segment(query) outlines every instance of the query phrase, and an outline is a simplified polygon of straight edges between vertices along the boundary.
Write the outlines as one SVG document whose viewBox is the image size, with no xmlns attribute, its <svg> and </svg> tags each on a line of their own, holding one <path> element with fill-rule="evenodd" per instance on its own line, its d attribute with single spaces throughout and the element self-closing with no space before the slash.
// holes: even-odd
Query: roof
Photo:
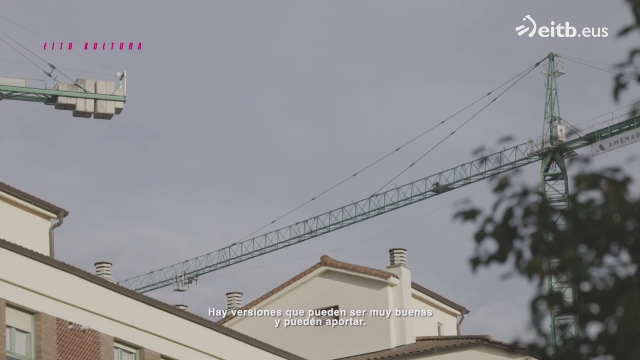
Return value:
<svg viewBox="0 0 640 360">
<path fill-rule="evenodd" d="M 488 335 L 469 335 L 465 336 L 438 336 L 420 337 L 416 338 L 416 343 L 406 345 L 386 350 L 343 358 L 336 360 L 367 360 L 390 359 L 399 359 L 411 357 L 418 355 L 426 355 L 475 347 L 480 346 L 488 346 L 509 351 L 511 349 L 517 353 L 526 355 L 526 348 L 520 347 L 516 347 L 510 344 L 494 340 Z"/>
<path fill-rule="evenodd" d="M 430 290 L 412 281 L 412 288 L 428 296 L 433 298 L 438 301 L 454 309 L 459 311 L 463 314 L 468 314 L 470 311 L 463 306 L 456 303 Z"/>
<path fill-rule="evenodd" d="M 12 196 L 28 203 L 44 210 L 52 213 L 57 215 L 62 212 L 64 217 L 68 216 L 69 212 L 55 205 L 41 199 L 9 185 L 5 183 L 0 182 L 0 191 L 4 192 Z"/>
<path fill-rule="evenodd" d="M 290 353 L 226 327 L 220 325 L 215 322 L 180 309 L 137 292 L 126 288 L 66 263 L 54 259 L 3 239 L 0 239 L 0 247 L 39 262 L 79 277 L 85 280 L 113 291 L 153 307 L 220 333 L 235 339 L 286 359 L 295 360 L 305 360 L 304 358 Z"/>
<path fill-rule="evenodd" d="M 393 277 L 398 278 L 395 274 L 387 271 L 366 267 L 336 260 L 326 255 L 322 255 L 318 263 L 298 274 L 277 287 L 242 307 L 241 310 L 245 310 L 250 309 L 301 279 L 321 267 L 331 267 L 368 275 L 385 279 Z M 412 288 L 445 304 L 459 311 L 464 314 L 468 314 L 470 312 L 465 308 L 415 283 L 412 283 Z M 218 324 L 223 324 L 233 319 L 236 315 L 229 315 L 218 321 Z"/>
</svg>

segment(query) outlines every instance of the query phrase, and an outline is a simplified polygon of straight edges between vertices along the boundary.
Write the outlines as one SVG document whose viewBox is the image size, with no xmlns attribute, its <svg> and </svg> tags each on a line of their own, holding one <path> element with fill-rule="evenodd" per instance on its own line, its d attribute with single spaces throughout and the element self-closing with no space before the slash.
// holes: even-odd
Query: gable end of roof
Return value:
<svg viewBox="0 0 640 360">
<path fill-rule="evenodd" d="M 330 267 L 354 272 L 381 278 L 383 279 L 398 278 L 398 276 L 390 272 L 349 263 L 336 260 L 326 255 L 320 257 L 320 262 L 307 269 L 291 278 L 275 288 L 249 303 L 241 307 L 240 310 L 247 310 L 252 308 L 308 275 L 321 267 Z M 449 300 L 442 296 L 417 284 L 412 282 L 412 288 L 450 307 L 459 311 L 463 314 L 467 314 L 470 312 L 466 308 Z M 221 325 L 226 323 L 237 316 L 230 314 L 216 322 Z"/>
</svg>

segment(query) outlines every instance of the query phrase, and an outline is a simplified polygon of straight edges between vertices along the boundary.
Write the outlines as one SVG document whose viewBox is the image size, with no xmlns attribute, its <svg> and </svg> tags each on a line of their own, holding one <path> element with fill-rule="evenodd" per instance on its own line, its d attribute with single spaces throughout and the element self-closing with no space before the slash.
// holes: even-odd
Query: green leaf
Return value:
<svg viewBox="0 0 640 360">
<path fill-rule="evenodd" d="M 617 36 L 620 37 L 626 36 L 629 32 L 636 28 L 636 27 L 635 23 L 634 25 L 630 25 L 623 28 L 618 32 Z"/>
<path fill-rule="evenodd" d="M 474 208 L 467 210 L 458 212 L 454 215 L 455 219 L 460 219 L 464 222 L 471 221 L 475 221 L 477 217 L 481 212 L 480 210 Z"/>
</svg>

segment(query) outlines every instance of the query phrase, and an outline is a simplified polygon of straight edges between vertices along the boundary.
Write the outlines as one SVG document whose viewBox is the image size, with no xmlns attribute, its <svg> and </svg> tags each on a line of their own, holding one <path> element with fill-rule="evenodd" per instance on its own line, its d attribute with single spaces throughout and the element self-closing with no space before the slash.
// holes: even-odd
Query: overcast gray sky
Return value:
<svg viewBox="0 0 640 360">
<path fill-rule="evenodd" d="M 71 214 L 56 232 L 57 258 L 92 272 L 94 261 L 113 261 L 115 278 L 121 280 L 221 248 L 240 239 L 292 209 L 439 122 L 552 52 L 604 63 L 620 62 L 637 37 L 622 41 L 613 35 L 632 18 L 623 1 L 304 1 L 59 1 L 51 2 L 5 1 L 0 7 L 1 15 L 55 42 L 73 42 L 78 52 L 113 69 L 100 65 L 70 51 L 43 51 L 43 38 L 0 18 L 0 29 L 57 67 L 107 74 L 128 71 L 128 101 L 122 114 L 109 121 L 73 118 L 70 113 L 39 104 L 0 101 L 2 181 L 66 208 Z M 169 287 L 148 294 L 166 302 L 188 304 L 192 312 L 205 316 L 208 307 L 226 308 L 226 291 L 241 290 L 247 303 L 318 261 L 321 254 L 366 266 L 385 268 L 390 247 L 406 247 L 414 281 L 467 307 L 471 311 L 462 328 L 464 334 L 486 334 L 507 342 L 522 330 L 528 315 L 527 301 L 533 287 L 520 280 L 499 281 L 500 269 L 472 274 L 467 260 L 473 252 L 472 228 L 452 221 L 453 207 L 447 207 L 409 225 L 368 240 L 360 241 L 488 187 L 484 181 L 283 250 L 204 276 L 188 293 L 175 293 Z M 515 135 L 513 145 L 541 135 L 544 100 L 542 77 L 538 68 L 395 182 L 399 185 L 473 159 L 471 152 L 480 145 L 492 145 L 504 135 Z M 265 230 L 281 227 L 370 195 L 480 108 L 476 106 L 371 169 Z M 617 105 L 612 98 L 612 75 L 565 61 L 566 75 L 558 79 L 561 116 L 574 125 L 640 99 L 640 91 L 629 91 Z M 608 38 L 562 38 L 518 37 L 514 29 L 530 14 L 540 25 L 569 21 L 573 27 L 609 27 Z M 42 79 L 46 77 L 6 44 L 0 43 L 0 76 Z M 143 42 L 142 51 L 81 51 L 83 42 Z M 597 157 L 594 166 L 620 164 L 639 147 L 634 145 Z M 115 80 L 113 76 L 68 71 L 74 77 Z M 472 196 L 474 202 L 487 204 L 493 200 L 487 190 Z M 538 181 L 538 163 L 524 171 L 528 179 Z M 626 170 L 640 177 L 637 165 Z M 20 48 L 36 62 L 43 62 Z"/>
</svg>

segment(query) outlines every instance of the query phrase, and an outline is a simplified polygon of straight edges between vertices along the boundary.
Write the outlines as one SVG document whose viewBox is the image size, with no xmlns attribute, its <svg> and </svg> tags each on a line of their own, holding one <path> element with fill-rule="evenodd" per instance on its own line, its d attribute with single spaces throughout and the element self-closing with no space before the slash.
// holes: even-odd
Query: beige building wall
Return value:
<svg viewBox="0 0 640 360">
<path fill-rule="evenodd" d="M 301 326 L 275 329 L 274 318 L 248 317 L 236 317 L 223 324 L 228 327 L 290 352 L 312 360 L 332 359 L 379 351 L 404 345 L 414 343 L 417 336 L 430 336 L 437 335 L 439 321 L 444 324 L 445 335 L 457 335 L 457 316 L 461 313 L 412 290 L 402 290 L 402 286 L 411 287 L 410 273 L 405 272 L 405 276 L 410 277 L 403 282 L 395 278 L 386 279 L 329 267 L 321 267 L 259 303 L 255 308 L 262 310 L 279 310 L 284 311 L 289 309 L 310 310 L 338 305 L 340 309 L 347 310 L 347 318 L 351 317 L 348 312 L 354 310 L 392 310 L 391 318 L 364 317 L 366 326 L 321 327 Z M 395 318 L 395 308 L 413 310 L 432 310 L 433 317 L 415 317 Z M 406 325 L 411 329 L 409 333 L 410 339 L 405 339 L 406 334 L 402 328 Z M 409 295 L 409 301 L 405 302 L 402 295 Z"/>
<path fill-rule="evenodd" d="M 215 359 L 236 360 L 257 359 L 274 360 L 282 357 L 206 327 L 123 295 L 100 285 L 88 281 L 74 274 L 53 267 L 4 248 L 0 247 L 0 293 L 7 303 L 34 313 L 43 313 L 78 324 L 89 326 L 91 329 L 142 348 L 152 349 L 161 354 L 181 360 L 208 360 Z M 48 352 L 47 348 L 41 348 L 42 355 Z M 48 319 L 42 318 L 42 324 L 47 324 Z M 113 348 L 107 349 L 113 357 Z"/>
<path fill-rule="evenodd" d="M 114 338 L 96 331 L 70 327 L 71 323 L 44 313 L 31 314 L 34 325 L 31 337 L 35 342 L 32 355 L 34 360 L 114 360 Z M 161 355 L 148 349 L 141 348 L 139 352 L 138 360 L 161 360 Z M 4 299 L 0 299 L 0 310 L 2 314 L 0 318 L 0 327 L 6 330 L 5 314 L 7 310 Z M 0 350 L 0 360 L 4 360 L 8 357 L 4 354 L 6 350 L 3 346 Z M 16 311 L 14 307 L 11 311 Z"/>
<path fill-rule="evenodd" d="M 443 305 L 428 301 L 422 296 L 415 291 L 412 293 L 412 309 L 419 310 L 433 310 L 433 317 L 415 317 L 411 319 L 415 330 L 414 332 L 416 337 L 427 336 L 453 336 L 457 335 L 457 316 L 459 312 L 456 314 L 453 309 L 445 309 Z M 438 335 L 438 323 L 441 323 L 443 332 Z"/>
<path fill-rule="evenodd" d="M 12 197 L 4 193 L 0 192 L 0 238 L 5 239 L 9 239 L 13 242 L 22 246 L 43 254 L 49 255 L 49 229 L 51 225 L 51 219 L 56 217 L 56 216 Z"/>
<path fill-rule="evenodd" d="M 274 318 L 240 317 L 231 320 L 224 325 L 235 330 L 311 360 L 330 359 L 386 349 L 391 346 L 391 332 L 388 319 L 364 317 L 366 326 L 359 327 L 347 326 L 333 328 L 324 326 L 313 327 L 309 326 L 282 328 L 275 328 Z M 306 311 L 338 305 L 340 309 L 347 310 L 347 318 L 350 318 L 348 311 L 360 309 L 367 310 L 373 309 L 382 310 L 388 309 L 391 305 L 389 301 L 389 289 L 386 280 L 378 278 L 361 276 L 320 268 L 319 275 L 310 274 L 307 282 L 293 285 L 260 304 L 257 309 L 265 309 L 282 310 L 297 309 Z"/>
<path fill-rule="evenodd" d="M 6 342 L 2 339 L 6 339 L 6 329 L 5 325 L 6 321 L 6 303 L 4 299 L 0 297 L 0 341 L 0 356 L 0 360 L 6 360 Z"/>
</svg>

